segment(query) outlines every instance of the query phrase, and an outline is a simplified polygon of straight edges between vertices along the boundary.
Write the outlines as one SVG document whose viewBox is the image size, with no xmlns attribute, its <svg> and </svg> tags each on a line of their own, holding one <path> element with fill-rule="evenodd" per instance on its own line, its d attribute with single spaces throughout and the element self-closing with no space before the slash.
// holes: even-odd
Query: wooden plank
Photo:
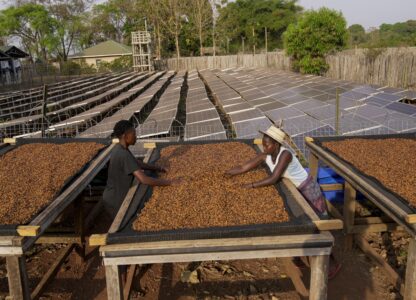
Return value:
<svg viewBox="0 0 416 300">
<path fill-rule="evenodd" d="M 309 155 L 309 173 L 316 181 L 318 178 L 319 164 L 319 160 L 317 156 L 312 153 L 312 150 Z"/>
<path fill-rule="evenodd" d="M 342 214 L 338 211 L 338 210 L 331 202 L 326 199 L 325 199 L 328 211 L 329 214 L 335 218 L 340 219 L 342 220 L 343 218 Z"/>
<path fill-rule="evenodd" d="M 9 291 L 10 295 L 13 299 L 17 299 L 30 300 L 30 289 L 27 275 L 25 257 L 24 255 L 20 256 L 7 256 L 6 259 L 8 279 Z"/>
<path fill-rule="evenodd" d="M 392 285 L 398 290 L 402 290 L 402 280 L 397 272 L 375 251 L 365 239 L 363 235 L 355 235 L 354 238 L 356 243 L 364 253 L 367 256 L 374 260 L 382 269 L 387 276 L 387 277 Z"/>
<path fill-rule="evenodd" d="M 320 220 L 320 219 L 315 212 L 307 202 L 296 187 L 293 184 L 289 179 L 283 177 L 282 182 L 292 194 L 297 203 L 300 205 L 304 212 L 308 215 L 311 220 L 316 221 Z"/>
<path fill-rule="evenodd" d="M 91 235 L 88 242 L 89 246 L 101 246 L 106 245 L 107 235 L 108 234 L 95 234 Z"/>
<path fill-rule="evenodd" d="M 133 182 L 133 183 L 123 201 L 122 205 L 121 205 L 115 218 L 109 229 L 108 233 L 113 233 L 117 232 L 120 227 L 125 216 L 133 200 L 137 190 L 140 187 L 143 191 L 143 189 L 147 190 L 147 186 L 141 184 L 140 185 L 136 178 Z M 144 163 L 148 163 L 152 154 L 154 150 L 154 148 L 150 148 L 147 152 L 145 157 L 143 161 Z"/>
<path fill-rule="evenodd" d="M 126 280 L 124 287 L 124 300 L 128 300 L 130 297 L 131 289 L 136 270 L 137 265 L 130 265 L 127 275 Z"/>
<path fill-rule="evenodd" d="M 412 300 L 416 299 L 416 239 L 411 237 L 410 242 L 408 248 L 408 254 L 406 268 L 405 288 L 404 293 L 404 299 L 407 300 Z"/>
<path fill-rule="evenodd" d="M 344 189 L 344 185 L 342 184 L 321 184 L 320 186 L 322 191 L 342 191 Z"/>
<path fill-rule="evenodd" d="M 258 145 L 262 145 L 262 139 L 254 139 L 253 142 L 253 144 Z"/>
<path fill-rule="evenodd" d="M 145 142 L 147 143 L 144 143 L 143 147 L 145 148 L 143 149 L 152 149 L 156 148 L 156 143 L 149 142 Z"/>
<path fill-rule="evenodd" d="M 405 216 L 405 219 L 407 223 L 411 224 L 415 224 L 416 222 L 416 214 L 412 214 Z"/>
<path fill-rule="evenodd" d="M 291 280 L 296 290 L 301 296 L 301 297 L 305 297 L 305 298 L 309 296 L 309 292 L 305 286 L 303 281 L 302 280 L 302 274 L 299 268 L 294 265 L 292 258 L 280 258 L 280 259 L 283 263 L 284 268 L 285 272 Z"/>
<path fill-rule="evenodd" d="M 322 256 L 314 256 L 310 257 L 311 272 L 310 287 L 309 293 L 310 295 L 309 300 L 323 300 L 327 299 L 327 289 L 328 277 L 329 259 L 329 255 L 324 255 Z"/>
<path fill-rule="evenodd" d="M 344 202 L 343 217 L 345 229 L 344 232 L 346 234 L 345 239 L 345 247 L 348 251 L 352 249 L 353 237 L 351 234 L 353 231 L 355 214 L 356 196 L 356 191 L 354 187 L 350 183 L 346 181 L 345 183 L 344 196 Z"/>
<path fill-rule="evenodd" d="M 19 235 L 19 236 L 32 237 L 36 236 L 39 234 L 40 230 L 40 226 L 20 225 L 22 226 L 18 226 L 16 230 Z"/>
<path fill-rule="evenodd" d="M 313 222 L 318 229 L 322 231 L 335 230 L 339 230 L 343 229 L 343 221 L 339 219 L 332 219 L 330 220 L 317 220 L 313 221 Z"/>
<path fill-rule="evenodd" d="M 111 257 L 104 257 L 104 265 L 122 265 L 141 264 L 164 263 L 192 262 L 196 261 L 225 260 L 235 260 L 267 258 L 278 257 L 310 256 L 330 255 L 331 251 L 331 247 L 323 248 L 303 248 L 300 244 L 298 248 L 276 249 L 245 251 L 206 252 L 200 253 L 187 253 L 147 255 L 130 256 L 126 251 L 119 256 Z"/>
<path fill-rule="evenodd" d="M 50 267 L 47 272 L 42 278 L 41 280 L 33 291 L 30 297 L 34 300 L 39 298 L 49 283 L 53 278 L 59 270 L 60 266 L 64 263 L 65 259 L 69 256 L 73 249 L 75 245 L 76 244 L 71 244 L 66 247 L 62 250 L 60 252 L 58 256 L 54 262 Z"/>
<path fill-rule="evenodd" d="M 105 266 L 106 276 L 106 282 L 107 294 L 108 300 L 124 300 L 120 273 L 119 266 L 115 265 L 107 265 Z"/>
<path fill-rule="evenodd" d="M 358 225 L 375 224 L 390 223 L 394 222 L 392 219 L 387 216 L 383 216 L 379 217 L 365 217 L 355 218 L 355 224 Z"/>
<path fill-rule="evenodd" d="M 2 256 L 17 255 L 21 255 L 23 254 L 23 250 L 22 247 L 18 246 L 11 247 L 9 246 L 0 246 L 0 255 Z"/>
<path fill-rule="evenodd" d="M 49 235 L 43 235 L 37 239 L 35 243 L 38 244 L 55 244 L 59 243 L 66 244 L 81 244 L 82 240 L 80 236 L 75 234 L 55 235 L 51 235 L 47 234 Z"/>
<path fill-rule="evenodd" d="M 211 239 L 189 240 L 173 240 L 153 242 L 147 242 L 123 244 L 107 245 L 101 248 L 102 252 L 123 251 L 121 252 L 140 249 L 140 251 L 155 251 L 152 253 L 165 253 L 165 250 L 178 252 L 180 250 L 196 251 L 209 250 L 213 251 L 218 250 L 231 250 L 240 249 L 243 247 L 248 250 L 260 249 L 276 247 L 282 248 L 286 246 L 289 248 L 295 245 L 303 245 L 307 246 L 319 243 L 326 243 L 331 244 L 334 240 L 333 236 L 324 232 L 319 234 L 288 235 L 257 237 L 233 238 Z"/>
<path fill-rule="evenodd" d="M 112 144 L 115 144 L 119 143 L 119 139 L 117 138 L 113 138 L 112 140 Z"/>
<path fill-rule="evenodd" d="M 3 143 L 7 144 L 11 144 L 12 145 L 16 144 L 16 138 L 4 138 L 3 141 Z"/>
</svg>

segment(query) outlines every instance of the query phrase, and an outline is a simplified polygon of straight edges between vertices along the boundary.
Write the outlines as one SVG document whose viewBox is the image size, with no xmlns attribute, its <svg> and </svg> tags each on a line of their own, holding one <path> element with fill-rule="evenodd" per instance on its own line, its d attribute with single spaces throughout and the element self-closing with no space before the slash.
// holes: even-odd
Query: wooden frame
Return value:
<svg viewBox="0 0 416 300">
<path fill-rule="evenodd" d="M 309 299 L 317 300 L 327 299 L 327 278 L 329 258 L 334 240 L 333 236 L 327 231 L 321 231 L 317 233 L 306 234 L 234 238 L 203 239 L 191 240 L 176 240 L 153 242 L 137 242 L 121 244 L 106 244 L 107 234 L 90 236 L 90 245 L 101 245 L 100 251 L 106 270 L 107 294 L 109 300 L 126 299 L 129 294 L 128 288 L 123 290 L 121 281 L 120 266 L 156 263 L 190 262 L 195 261 L 214 260 L 247 259 L 273 257 L 287 258 L 297 256 L 309 256 L 312 269 L 309 295 Z M 316 225 L 329 229 L 340 227 L 340 221 L 324 221 L 320 219 L 292 183 L 283 178 L 283 183 L 293 195 L 297 203 Z M 121 228 L 123 218 L 127 211 L 135 192 L 145 192 L 146 188 L 136 182 L 128 192 L 115 219 L 110 228 L 109 233 L 115 233 Z M 148 162 L 154 149 L 148 149 L 144 162 Z M 294 281 L 295 287 L 306 290 L 303 284 Z M 128 281 L 125 286 L 130 286 Z"/>
<path fill-rule="evenodd" d="M 37 299 L 50 281 L 56 273 L 60 266 L 71 252 L 75 245 L 79 246 L 81 256 L 83 256 L 85 246 L 83 208 L 82 201 L 76 202 L 75 225 L 75 234 L 60 234 L 52 236 L 42 236 L 45 232 L 62 212 L 72 203 L 76 200 L 78 196 L 95 176 L 105 165 L 108 162 L 110 154 L 115 144 L 111 144 L 99 154 L 77 178 L 63 191 L 41 212 L 27 225 L 22 226 L 18 226 L 16 235 L 6 236 L 0 236 L 0 256 L 5 256 L 7 265 L 9 289 L 11 299 Z M 31 294 L 30 291 L 26 269 L 25 252 L 36 243 L 69 243 L 69 245 L 61 251 L 56 260 L 37 286 Z"/>
<path fill-rule="evenodd" d="M 321 147 L 315 143 L 313 138 L 305 137 L 305 145 L 310 149 L 310 168 L 311 174 L 318 174 L 318 162 L 321 161 L 336 171 L 338 175 L 342 176 L 345 180 L 344 191 L 344 204 L 343 215 L 345 239 L 345 247 L 350 250 L 354 239 L 364 253 L 373 258 L 385 271 L 392 284 L 401 292 L 405 300 L 416 299 L 416 226 L 414 225 L 416 221 L 415 215 L 409 210 L 397 204 L 380 190 L 374 188 L 365 177 L 352 171 L 344 162 L 339 160 L 336 156 Z M 393 230 L 405 230 L 411 235 L 411 239 L 408 249 L 408 261 L 406 269 L 406 275 L 404 287 L 398 273 L 388 265 L 380 255 L 373 251 L 363 237 L 363 233 L 391 231 Z M 361 192 L 366 198 L 374 204 L 386 214 L 388 218 L 369 217 L 367 218 L 355 218 L 355 208 L 357 204 L 356 197 L 357 191 Z M 340 215 L 338 211 L 334 213 Z"/>
</svg>

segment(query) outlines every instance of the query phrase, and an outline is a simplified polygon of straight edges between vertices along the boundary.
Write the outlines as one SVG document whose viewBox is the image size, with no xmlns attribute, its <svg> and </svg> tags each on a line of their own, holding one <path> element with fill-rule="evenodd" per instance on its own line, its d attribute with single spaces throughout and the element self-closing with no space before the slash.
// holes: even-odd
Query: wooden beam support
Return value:
<svg viewBox="0 0 416 300">
<path fill-rule="evenodd" d="M 69 256 L 75 245 L 76 244 L 71 244 L 64 248 L 59 254 L 59 255 L 47 272 L 42 278 L 41 280 L 34 290 L 31 295 L 32 300 L 35 300 L 39 298 L 46 287 L 56 274 L 59 270 L 60 266 L 64 263 L 65 259 Z"/>
<path fill-rule="evenodd" d="M 22 225 L 17 227 L 17 230 L 16 230 L 19 235 L 19 236 L 30 237 L 36 237 L 40 232 L 40 226 L 32 225 Z"/>
<path fill-rule="evenodd" d="M 146 143 L 144 143 L 144 149 L 152 149 L 156 148 L 156 143 L 148 142 Z"/>
<path fill-rule="evenodd" d="M 8 256 L 6 257 L 8 280 L 9 289 L 10 297 L 15 300 L 30 300 L 30 289 L 27 274 L 25 256 Z"/>
<path fill-rule="evenodd" d="M 326 199 L 325 198 L 327 207 L 328 210 L 328 213 L 332 216 L 337 219 L 341 219 L 342 221 L 343 217 L 342 215 L 338 210 L 331 202 Z"/>
<path fill-rule="evenodd" d="M 107 235 L 108 234 L 94 234 L 90 236 L 89 241 L 89 245 L 92 246 L 102 246 L 106 245 Z"/>
<path fill-rule="evenodd" d="M 346 250 L 352 250 L 353 238 L 351 234 L 353 231 L 355 214 L 356 196 L 356 191 L 354 187 L 350 183 L 346 181 L 345 183 L 344 198 L 344 207 L 343 211 L 344 223 L 345 228 L 344 233 L 346 234 L 345 239 L 345 246 Z"/>
<path fill-rule="evenodd" d="M 106 282 L 107 294 L 108 300 L 124 300 L 123 294 L 123 290 L 122 286 L 121 277 L 119 266 L 115 265 L 107 265 L 105 266 L 106 276 Z"/>
<path fill-rule="evenodd" d="M 3 143 L 8 144 L 12 144 L 12 145 L 16 144 L 16 138 L 4 138 L 3 141 Z"/>
<path fill-rule="evenodd" d="M 412 300 L 416 299 L 416 240 L 414 236 L 410 241 L 408 248 L 408 254 L 406 268 L 406 272 L 404 296 L 404 300 Z"/>
<path fill-rule="evenodd" d="M 126 277 L 126 281 L 124 285 L 124 300 L 126 300 L 130 299 L 131 288 L 136 271 L 136 269 L 137 265 L 135 264 L 131 265 L 130 266 Z"/>
<path fill-rule="evenodd" d="M 319 160 L 317 156 L 316 156 L 311 152 L 310 151 L 309 158 L 309 173 L 316 181 L 318 178 L 319 164 Z"/>
<path fill-rule="evenodd" d="M 416 214 L 412 214 L 405 216 L 405 219 L 407 223 L 411 224 L 415 224 L 416 222 Z"/>
<path fill-rule="evenodd" d="M 302 274 L 299 268 L 294 265 L 292 258 L 280 258 L 280 259 L 283 263 L 284 268 L 285 272 L 291 280 L 296 290 L 300 295 L 301 297 L 305 298 L 309 296 L 309 292 L 304 283 L 302 279 Z"/>
<path fill-rule="evenodd" d="M 332 219 L 330 220 L 317 220 L 313 221 L 313 222 L 317 228 L 321 231 L 338 230 L 344 229 L 343 228 L 343 221 L 339 219 Z"/>
<path fill-rule="evenodd" d="M 323 300 L 327 299 L 327 289 L 328 277 L 329 259 L 329 255 L 323 255 L 321 256 L 311 256 L 310 259 L 311 270 L 310 289 L 309 293 L 310 295 L 309 300 Z"/>
<path fill-rule="evenodd" d="M 356 243 L 363 252 L 367 256 L 374 260 L 382 269 L 387 276 L 391 284 L 399 291 L 403 291 L 403 287 L 402 280 L 399 275 L 371 246 L 362 235 L 355 235 L 354 238 Z"/>
<path fill-rule="evenodd" d="M 253 144 L 258 145 L 262 145 L 262 139 L 254 139 Z"/>
<path fill-rule="evenodd" d="M 381 223 L 379 224 L 370 224 L 358 225 L 354 225 L 351 232 L 353 234 L 365 234 L 379 232 L 401 231 L 404 229 L 396 223 Z"/>
<path fill-rule="evenodd" d="M 326 192 L 324 191 L 342 191 L 344 189 L 344 185 L 342 184 L 321 184 L 320 186 L 322 190 L 322 191 Z"/>
</svg>

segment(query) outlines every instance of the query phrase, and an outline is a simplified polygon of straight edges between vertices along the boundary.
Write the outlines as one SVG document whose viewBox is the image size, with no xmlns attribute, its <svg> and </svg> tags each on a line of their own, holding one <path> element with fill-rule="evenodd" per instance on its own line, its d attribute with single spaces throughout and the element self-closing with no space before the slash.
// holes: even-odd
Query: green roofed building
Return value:
<svg viewBox="0 0 416 300">
<path fill-rule="evenodd" d="M 111 62 L 116 59 L 123 56 L 132 56 L 132 51 L 131 47 L 117 42 L 112 40 L 108 40 L 108 41 L 100 43 L 96 45 L 86 49 L 83 51 L 69 56 L 69 59 L 76 61 L 84 60 L 88 65 L 92 65 L 98 67 L 101 62 Z"/>
</svg>

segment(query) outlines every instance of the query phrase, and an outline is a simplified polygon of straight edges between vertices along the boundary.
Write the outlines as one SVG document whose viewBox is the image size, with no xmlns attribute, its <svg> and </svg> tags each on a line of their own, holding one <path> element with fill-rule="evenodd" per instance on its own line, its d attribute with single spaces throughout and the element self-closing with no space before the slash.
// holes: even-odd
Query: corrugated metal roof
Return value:
<svg viewBox="0 0 416 300">
<path fill-rule="evenodd" d="M 83 51 L 79 53 L 70 56 L 70 58 L 85 57 L 107 56 L 120 55 L 127 55 L 132 54 L 132 50 L 130 46 L 125 45 L 112 40 L 108 40 L 108 41 L 100 43 L 96 45 L 86 49 Z"/>
</svg>

